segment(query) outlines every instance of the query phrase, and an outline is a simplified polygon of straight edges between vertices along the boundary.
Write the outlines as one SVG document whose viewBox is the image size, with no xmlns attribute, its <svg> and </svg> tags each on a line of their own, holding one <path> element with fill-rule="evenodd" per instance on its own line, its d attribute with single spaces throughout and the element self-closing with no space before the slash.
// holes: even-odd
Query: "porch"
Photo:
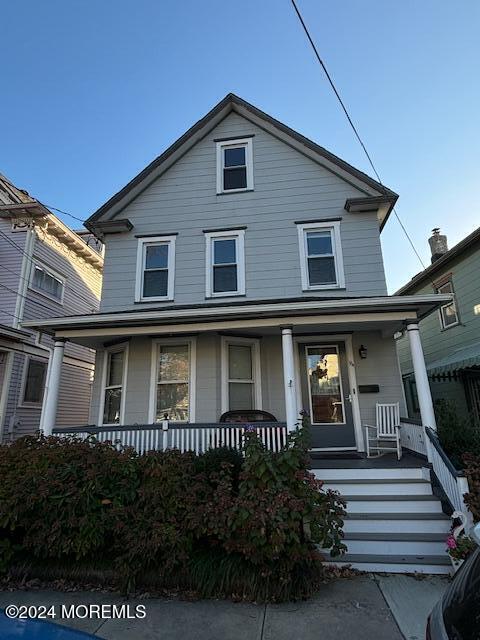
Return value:
<svg viewBox="0 0 480 640">
<path fill-rule="evenodd" d="M 28 323 L 29 327 L 49 332 L 56 340 L 45 392 L 45 433 L 51 433 L 55 426 L 59 380 L 65 342 L 70 341 L 95 349 L 97 353 L 89 426 L 100 434 L 114 433 L 117 440 L 175 443 L 195 449 L 203 442 L 240 441 L 241 428 L 218 424 L 222 414 L 231 409 L 264 409 L 277 420 L 276 428 L 281 437 L 296 426 L 301 408 L 309 413 L 312 421 L 313 451 L 365 451 L 363 425 L 375 423 L 376 403 L 399 403 L 401 413 L 405 414 L 404 396 L 393 336 L 398 331 L 408 329 L 423 423 L 434 428 L 435 421 L 417 322 L 444 301 L 437 295 L 355 299 L 307 299 L 206 305 L 192 310 L 178 307 L 135 312 L 94 314 L 89 316 L 43 320 L 41 326 Z M 267 445 L 274 440 L 272 428 L 259 427 Z"/>
</svg>

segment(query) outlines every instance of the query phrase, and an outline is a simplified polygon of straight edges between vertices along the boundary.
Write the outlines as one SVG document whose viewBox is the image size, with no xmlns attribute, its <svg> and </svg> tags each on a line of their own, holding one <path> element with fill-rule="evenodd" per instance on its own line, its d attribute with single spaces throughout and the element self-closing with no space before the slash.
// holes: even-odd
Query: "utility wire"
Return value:
<svg viewBox="0 0 480 640">
<path fill-rule="evenodd" d="M 0 236 L 4 238 L 11 246 L 22 254 L 27 258 L 31 264 L 35 264 L 33 257 L 29 256 L 19 244 L 17 243 L 4 232 L 0 229 Z M 65 290 L 71 291 L 75 296 L 83 301 L 91 307 L 95 307 L 95 300 L 90 300 L 81 294 L 75 289 L 71 287 L 65 283 L 64 286 Z M 18 273 L 10 269 L 4 265 L 0 265 L 4 269 L 17 276 L 24 280 L 24 281 L 29 282 L 29 280 Z M 35 303 L 37 301 L 31 300 Z"/>
<path fill-rule="evenodd" d="M 363 150 L 374 173 L 378 181 L 386 193 L 386 189 L 375 166 L 371 157 L 342 99 L 324 62 L 321 57 L 313 40 L 297 5 L 295 0 L 291 0 L 294 9 L 313 50 L 318 61 L 321 66 L 332 89 L 355 135 Z M 412 240 L 400 218 L 394 205 L 392 210 L 413 250 L 424 270 L 426 269 L 425 265 Z"/>
</svg>

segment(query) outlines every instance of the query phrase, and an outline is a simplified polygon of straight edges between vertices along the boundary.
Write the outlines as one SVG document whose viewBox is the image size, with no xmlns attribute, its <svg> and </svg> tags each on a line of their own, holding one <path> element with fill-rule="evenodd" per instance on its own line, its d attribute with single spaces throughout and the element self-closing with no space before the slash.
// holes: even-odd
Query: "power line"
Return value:
<svg viewBox="0 0 480 640">
<path fill-rule="evenodd" d="M 2 230 L 0 230 L 0 234 L 13 248 L 17 250 L 22 254 L 29 260 L 31 264 L 35 265 L 34 258 L 25 252 L 24 249 L 11 238 Z M 75 296 L 83 301 L 91 307 L 95 307 L 95 301 L 90 300 L 75 289 L 69 286 L 65 282 L 64 287 L 65 289 L 71 291 Z M 25 278 L 18 273 L 1 264 L 1 267 L 24 280 L 24 281 L 29 282 L 27 278 Z"/>
<path fill-rule="evenodd" d="M 385 186 L 382 181 L 370 155 L 342 99 L 324 62 L 321 57 L 313 40 L 297 5 L 295 0 L 291 0 L 294 9 L 313 50 L 318 61 L 321 66 L 332 89 L 356 137 L 362 148 L 377 179 L 385 192 Z M 392 207 L 393 212 L 413 250 L 424 270 L 426 269 L 425 265 L 397 212 L 395 206 Z"/>
<path fill-rule="evenodd" d="M 65 215 L 69 216 L 83 224 L 84 224 L 84 220 L 76 216 L 75 215 L 53 206 L 44 204 L 38 200 L 36 200 L 45 207 L 49 209 L 51 209 Z"/>
</svg>

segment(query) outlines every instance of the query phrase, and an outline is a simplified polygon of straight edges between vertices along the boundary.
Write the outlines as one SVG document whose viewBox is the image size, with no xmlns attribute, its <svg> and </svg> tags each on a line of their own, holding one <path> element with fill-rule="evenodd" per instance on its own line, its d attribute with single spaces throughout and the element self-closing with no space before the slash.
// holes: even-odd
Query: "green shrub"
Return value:
<svg viewBox="0 0 480 640">
<path fill-rule="evenodd" d="M 465 502 L 471 512 L 475 522 L 480 522 L 480 455 L 467 454 L 464 456 L 465 472 L 469 486 L 469 492 L 465 496 Z"/>
<path fill-rule="evenodd" d="M 463 417 L 459 416 L 455 404 L 447 401 L 436 402 L 437 431 L 440 442 L 445 451 L 455 466 L 459 469 L 463 468 L 463 463 L 462 459 L 465 453 L 470 453 L 476 455 L 480 455 L 480 425 L 471 417 Z"/>
<path fill-rule="evenodd" d="M 206 597 L 236 597 L 265 600 L 281 600 L 308 597 L 325 578 L 318 546 L 337 554 L 343 552 L 342 533 L 344 505 L 338 493 L 321 491 L 321 485 L 308 471 L 307 439 L 309 427 L 305 426 L 289 436 L 288 446 L 276 454 L 266 450 L 254 431 L 246 433 L 243 454 L 226 449 L 211 451 L 199 456 L 172 450 L 139 456 L 132 449 L 118 450 L 108 443 L 40 437 L 27 437 L 0 448 L 0 540 L 5 541 L 0 552 L 0 564 L 7 566 L 16 559 L 43 575 L 55 573 L 65 577 L 66 567 L 85 575 L 95 575 L 95 564 L 100 559 L 104 572 L 129 591 L 134 585 L 153 584 L 157 587 L 193 590 Z"/>
<path fill-rule="evenodd" d="M 110 507 L 131 504 L 138 490 L 137 457 L 133 450 L 118 451 L 110 445 L 104 443 L 39 436 L 28 436 L 0 448 L 0 527 L 7 531 L 14 532 L 16 541 L 26 550 L 36 556 L 58 558 L 64 556 L 89 557 L 105 548 L 111 541 L 113 530 Z"/>
</svg>

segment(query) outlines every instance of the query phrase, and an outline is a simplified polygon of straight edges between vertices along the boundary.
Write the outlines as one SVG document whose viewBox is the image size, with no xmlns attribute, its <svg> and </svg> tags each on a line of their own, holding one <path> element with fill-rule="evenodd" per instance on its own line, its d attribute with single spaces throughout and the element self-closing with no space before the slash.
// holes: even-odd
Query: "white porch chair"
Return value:
<svg viewBox="0 0 480 640">
<path fill-rule="evenodd" d="M 402 456 L 402 450 L 400 442 L 400 419 L 399 402 L 386 404 L 376 403 L 376 426 L 368 425 L 364 425 L 365 429 L 365 440 L 367 457 L 374 457 L 389 453 L 396 451 L 399 461 Z"/>
</svg>

